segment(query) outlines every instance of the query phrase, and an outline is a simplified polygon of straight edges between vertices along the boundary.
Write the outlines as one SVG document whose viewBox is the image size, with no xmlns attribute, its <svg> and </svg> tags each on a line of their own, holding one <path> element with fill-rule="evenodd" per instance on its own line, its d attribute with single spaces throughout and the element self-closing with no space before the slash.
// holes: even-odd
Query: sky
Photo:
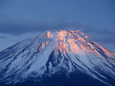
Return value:
<svg viewBox="0 0 115 86">
<path fill-rule="evenodd" d="M 25 39 L 26 38 L 34 36 L 39 32 L 49 30 L 71 29 L 78 30 L 78 29 L 87 34 L 92 41 L 94 41 L 109 49 L 110 50 L 115 53 L 115 4 L 115 0 L 0 0 L 0 51 L 16 43 Z"/>
</svg>

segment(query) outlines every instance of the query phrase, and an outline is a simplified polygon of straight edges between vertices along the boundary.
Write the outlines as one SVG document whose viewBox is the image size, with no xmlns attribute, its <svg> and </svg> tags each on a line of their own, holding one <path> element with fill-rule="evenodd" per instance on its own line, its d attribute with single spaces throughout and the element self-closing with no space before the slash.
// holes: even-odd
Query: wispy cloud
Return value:
<svg viewBox="0 0 115 86">
<path fill-rule="evenodd" d="M 114 30 L 112 31 L 110 31 L 110 30 L 106 28 L 102 28 L 98 27 L 96 28 L 84 25 L 79 23 L 75 21 L 71 21 L 67 22 L 69 21 L 59 20 L 50 20 L 46 21 L 40 20 L 33 20 L 29 21 L 31 20 L 19 19 L 15 20 L 11 19 L 7 20 L 9 19 L 1 19 L 0 22 L 0 33 L 14 35 L 14 36 L 23 34 L 28 33 L 32 33 L 41 31 L 50 30 L 54 30 L 67 29 L 67 30 L 71 29 L 76 30 L 80 29 L 82 32 L 86 33 L 89 37 L 89 38 L 93 39 L 98 42 L 109 43 L 115 43 L 115 38 L 114 40 L 115 34 Z M 4 38 L 2 35 L 0 38 Z"/>
<path fill-rule="evenodd" d="M 56 20 L 45 21 L 39 20 L 34 20 L 36 21 L 32 20 L 34 21 L 30 20 L 32 21 L 22 19 L 18 20 L 11 20 L 13 19 L 9 20 L 4 20 L 6 19 L 2 20 L 1 19 L 0 26 L 0 32 L 2 33 L 6 33 L 14 35 L 26 33 L 31 32 L 41 31 L 48 30 L 54 30 L 65 29 L 72 26 L 75 27 L 76 26 L 77 27 L 81 26 L 81 25 L 75 22 L 67 22 L 59 20 L 58 21 Z"/>
</svg>

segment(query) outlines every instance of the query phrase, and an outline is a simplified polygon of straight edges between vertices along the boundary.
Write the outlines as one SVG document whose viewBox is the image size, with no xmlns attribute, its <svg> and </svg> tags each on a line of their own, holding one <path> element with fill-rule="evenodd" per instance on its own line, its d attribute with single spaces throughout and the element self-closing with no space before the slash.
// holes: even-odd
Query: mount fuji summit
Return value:
<svg viewBox="0 0 115 86">
<path fill-rule="evenodd" d="M 58 31 L 51 31 L 43 32 L 37 35 L 36 37 L 27 39 L 15 44 L 12 46 L 0 52 L 0 86 L 115 86 L 115 54 L 95 42 L 90 42 L 87 40 L 88 36 L 80 31 L 80 30 L 75 31 L 69 30 L 62 30 Z"/>
</svg>

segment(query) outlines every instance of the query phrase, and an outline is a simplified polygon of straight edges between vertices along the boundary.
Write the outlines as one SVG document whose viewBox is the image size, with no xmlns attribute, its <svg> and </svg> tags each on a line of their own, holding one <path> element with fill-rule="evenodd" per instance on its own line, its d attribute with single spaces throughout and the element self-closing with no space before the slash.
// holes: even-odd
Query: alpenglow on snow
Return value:
<svg viewBox="0 0 115 86">
<path fill-rule="evenodd" d="M 86 35 L 79 30 L 75 31 L 69 30 L 71 31 L 62 30 L 58 31 L 49 31 L 40 33 L 39 35 L 33 38 L 22 41 L 0 52 L 0 81 L 10 84 L 11 83 L 21 83 L 31 78 L 35 80 L 41 80 L 45 77 L 49 77 L 55 74 L 60 73 L 63 71 L 68 77 L 70 73 L 76 72 L 82 72 L 88 75 L 97 80 L 98 80 L 107 85 L 111 85 L 112 84 L 108 82 L 107 76 L 114 80 L 115 78 L 115 54 L 95 42 L 88 42 L 87 37 L 88 39 L 87 35 Z"/>
</svg>

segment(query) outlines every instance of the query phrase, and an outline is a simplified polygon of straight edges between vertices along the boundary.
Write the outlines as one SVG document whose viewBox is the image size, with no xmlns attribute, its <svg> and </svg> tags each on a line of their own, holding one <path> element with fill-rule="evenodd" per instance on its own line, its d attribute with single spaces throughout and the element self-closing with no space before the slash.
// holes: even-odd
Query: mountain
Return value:
<svg viewBox="0 0 115 86">
<path fill-rule="evenodd" d="M 73 86 L 85 86 L 89 85 L 98 86 L 110 86 L 115 85 L 115 54 L 95 42 L 88 42 L 87 37 L 88 39 L 87 35 L 86 35 L 79 30 L 75 31 L 71 31 L 61 30 L 59 31 L 54 31 L 50 32 L 50 31 L 40 33 L 39 35 L 33 38 L 27 39 L 16 44 L 0 52 L 0 79 L 1 85 L 22 86 Z"/>
</svg>

